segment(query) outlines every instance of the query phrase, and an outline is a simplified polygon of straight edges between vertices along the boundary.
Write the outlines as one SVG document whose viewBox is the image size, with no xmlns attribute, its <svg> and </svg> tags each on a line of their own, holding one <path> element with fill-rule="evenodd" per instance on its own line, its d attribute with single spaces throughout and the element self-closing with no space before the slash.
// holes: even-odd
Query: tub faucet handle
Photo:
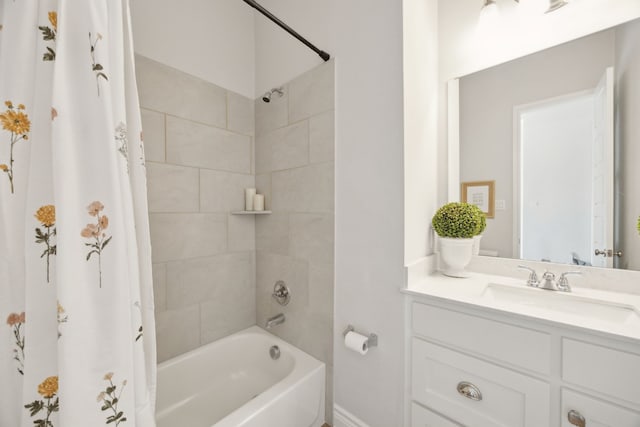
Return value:
<svg viewBox="0 0 640 427">
<path fill-rule="evenodd" d="M 537 274 L 535 270 L 529 267 L 523 265 L 519 265 L 518 268 L 519 269 L 525 270 L 530 272 L 530 274 L 526 284 L 529 286 L 535 287 L 539 287 L 540 283 Z"/>
<path fill-rule="evenodd" d="M 290 289 L 286 286 L 285 281 L 280 280 L 275 283 L 273 292 L 272 296 L 280 305 L 285 306 L 290 302 L 291 298 L 291 293 Z"/>
</svg>

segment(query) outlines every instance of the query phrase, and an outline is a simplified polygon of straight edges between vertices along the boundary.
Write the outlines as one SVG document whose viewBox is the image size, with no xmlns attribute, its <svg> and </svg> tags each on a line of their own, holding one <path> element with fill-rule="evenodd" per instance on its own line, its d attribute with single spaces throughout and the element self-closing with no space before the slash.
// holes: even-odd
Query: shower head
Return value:
<svg viewBox="0 0 640 427">
<path fill-rule="evenodd" d="M 271 100 L 272 96 L 274 93 L 278 95 L 278 97 L 282 97 L 284 93 L 282 87 L 278 88 L 274 88 L 270 91 L 266 92 L 263 96 L 262 99 L 265 103 L 269 103 Z"/>
</svg>

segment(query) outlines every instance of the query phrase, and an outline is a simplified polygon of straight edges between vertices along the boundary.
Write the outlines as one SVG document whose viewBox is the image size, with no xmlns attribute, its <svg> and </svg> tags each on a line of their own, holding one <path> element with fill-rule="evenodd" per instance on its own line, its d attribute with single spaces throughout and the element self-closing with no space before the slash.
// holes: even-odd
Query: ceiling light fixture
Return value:
<svg viewBox="0 0 640 427">
<path fill-rule="evenodd" d="M 550 0 L 550 4 L 549 9 L 544 13 L 549 13 L 554 11 L 568 4 L 568 1 L 564 0 Z"/>
<path fill-rule="evenodd" d="M 486 14 L 497 15 L 498 8 L 497 5 L 497 1 L 495 0 L 484 0 L 484 3 L 481 10 L 481 14 Z M 513 0 L 518 3 L 519 3 L 520 0 Z"/>
<path fill-rule="evenodd" d="M 497 5 L 496 0 L 484 0 L 484 3 L 480 13 L 480 21 L 483 23 L 491 22 L 493 24 L 498 19 L 499 11 Z"/>
</svg>

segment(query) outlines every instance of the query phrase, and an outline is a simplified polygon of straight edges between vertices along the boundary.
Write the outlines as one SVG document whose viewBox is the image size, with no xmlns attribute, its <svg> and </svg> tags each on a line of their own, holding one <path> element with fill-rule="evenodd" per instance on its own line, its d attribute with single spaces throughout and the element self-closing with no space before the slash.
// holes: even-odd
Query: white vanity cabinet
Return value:
<svg viewBox="0 0 640 427">
<path fill-rule="evenodd" d="M 608 335 L 602 332 L 592 333 L 587 330 L 495 310 L 433 298 L 414 297 L 411 306 L 411 373 L 411 427 L 570 427 L 574 426 L 597 427 L 640 427 L 640 342 Z"/>
</svg>

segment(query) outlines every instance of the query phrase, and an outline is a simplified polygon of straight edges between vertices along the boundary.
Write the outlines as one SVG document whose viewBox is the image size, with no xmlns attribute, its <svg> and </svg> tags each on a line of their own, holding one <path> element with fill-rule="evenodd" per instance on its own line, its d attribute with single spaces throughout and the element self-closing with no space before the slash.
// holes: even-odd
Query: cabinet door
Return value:
<svg viewBox="0 0 640 427">
<path fill-rule="evenodd" d="M 568 419 L 568 415 L 570 411 L 574 411 L 584 418 L 585 422 L 584 427 L 636 427 L 640 426 L 640 413 L 591 397 L 569 390 L 563 388 L 562 395 L 562 412 L 561 427 L 571 427 L 580 426 L 580 423 L 571 423 Z"/>
<path fill-rule="evenodd" d="M 583 387 L 588 388 L 599 394 L 605 394 L 609 396 L 615 401 L 625 401 L 633 405 L 640 405 L 640 394 L 637 389 L 640 382 L 640 355 L 580 341 L 563 338 L 562 375 L 564 381 Z"/>
<path fill-rule="evenodd" d="M 535 427 L 548 426 L 550 421 L 550 404 L 549 384 L 510 370 L 419 339 L 414 338 L 412 342 L 412 399 L 463 425 L 474 427 Z"/>
<path fill-rule="evenodd" d="M 412 316 L 413 328 L 416 333 L 436 342 L 513 365 L 546 375 L 550 374 L 551 346 L 551 339 L 548 333 L 491 320 L 467 314 L 418 303 L 414 303 Z"/>
<path fill-rule="evenodd" d="M 464 427 L 461 425 L 453 422 L 413 402 L 412 407 L 412 416 L 411 427 Z"/>
</svg>

